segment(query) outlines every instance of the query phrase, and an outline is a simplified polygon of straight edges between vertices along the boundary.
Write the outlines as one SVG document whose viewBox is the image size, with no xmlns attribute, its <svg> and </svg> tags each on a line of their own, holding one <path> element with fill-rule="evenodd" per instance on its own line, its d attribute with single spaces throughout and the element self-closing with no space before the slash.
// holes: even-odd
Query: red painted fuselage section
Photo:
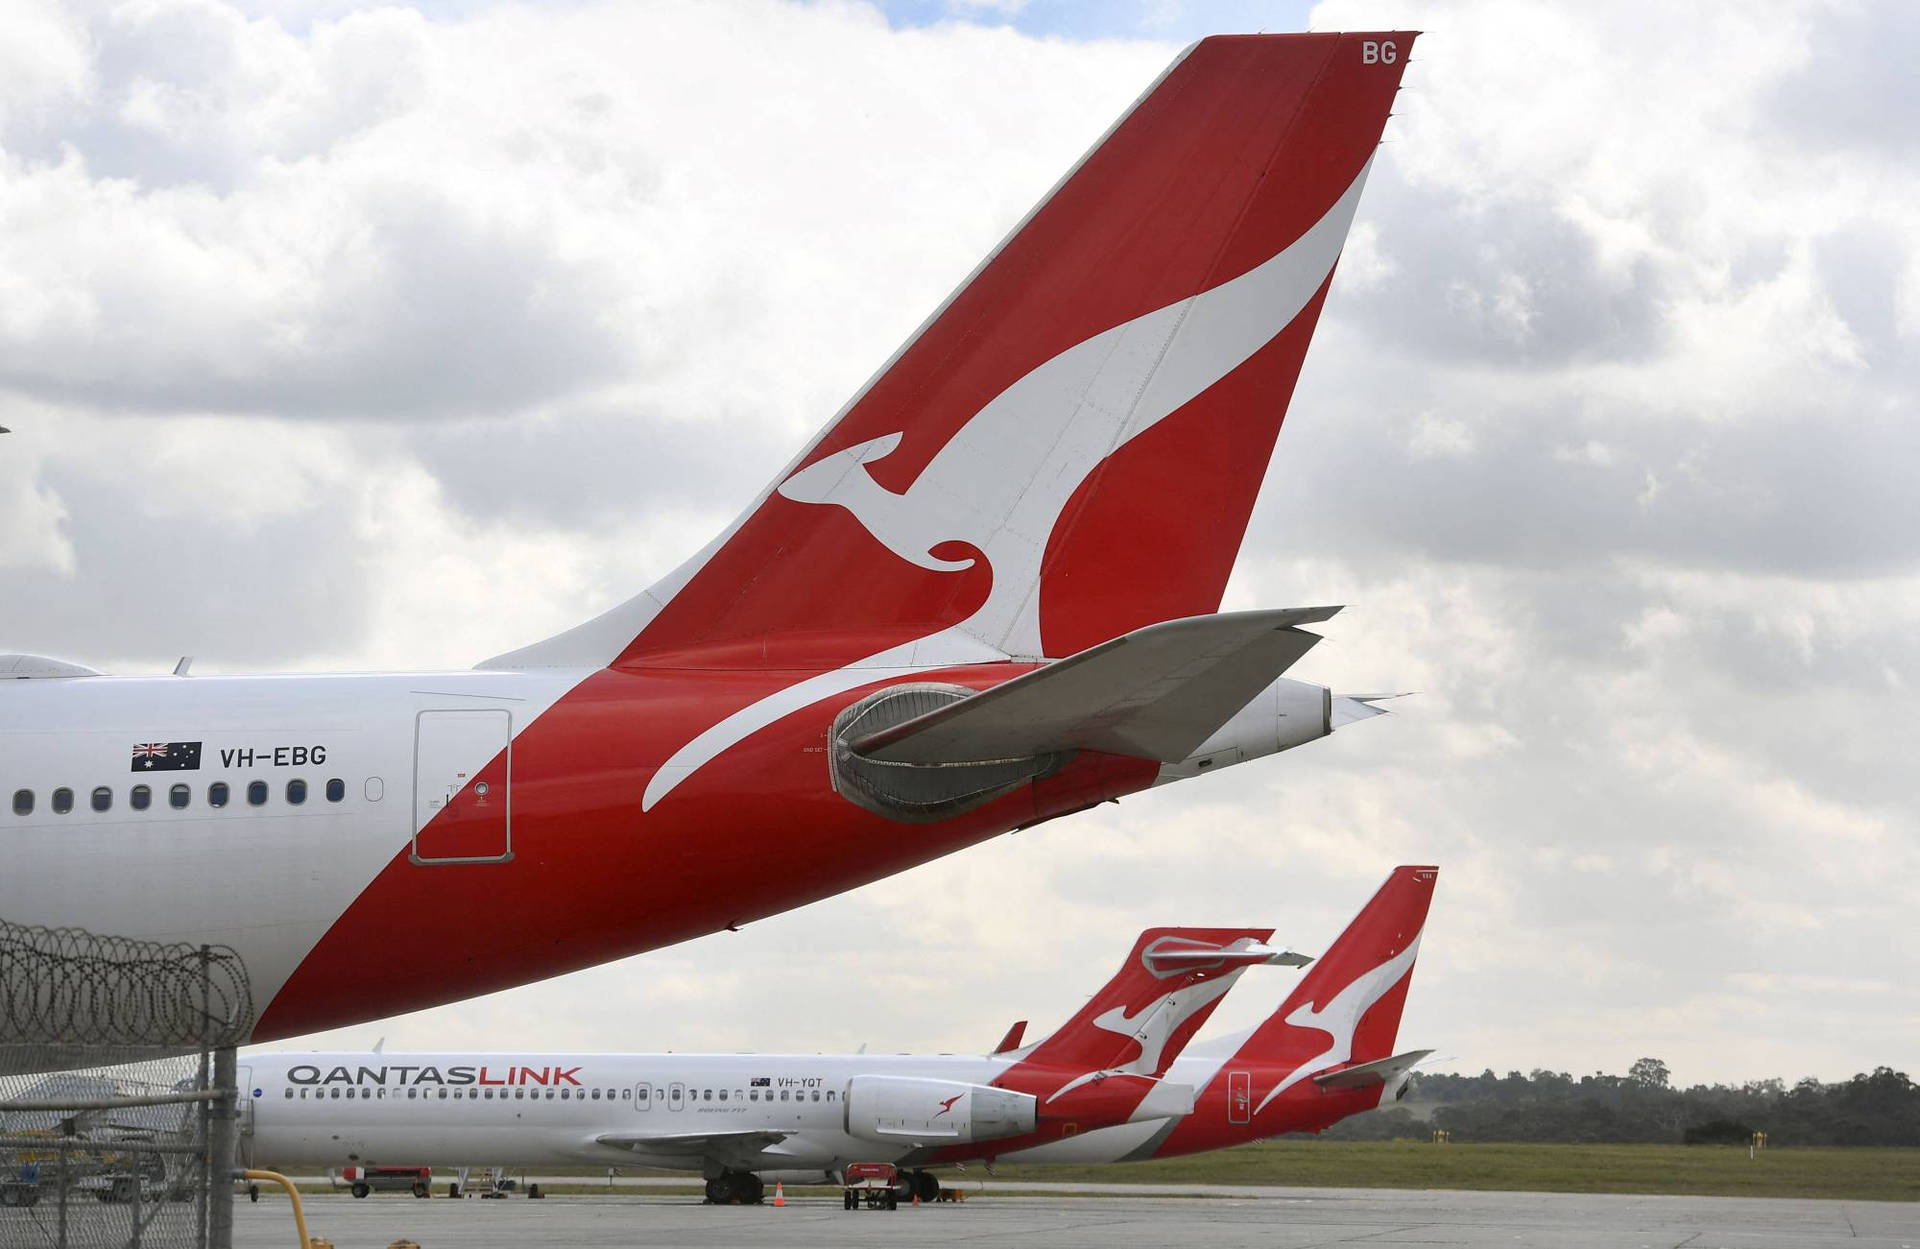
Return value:
<svg viewBox="0 0 1920 1249">
<path fill-rule="evenodd" d="M 674 749 L 727 713 L 797 681 L 794 671 L 647 669 L 596 672 L 521 733 L 512 745 L 512 859 L 500 863 L 420 864 L 404 846 L 311 951 L 261 1018 L 256 1040 L 277 1038 L 527 983 L 742 924 L 870 882 L 1010 830 L 1148 787 L 1159 771 L 1155 762 L 1083 753 L 1054 774 L 965 814 L 933 824 L 900 824 L 858 808 L 833 791 L 825 742 L 833 717 L 866 689 L 796 712 L 740 743 L 646 812 L 640 804 L 649 779 Z M 365 952 L 402 945 L 415 933 L 458 934 L 425 979 L 405 960 L 368 959 Z M 984 688 L 1030 668 L 1004 663 L 919 677 Z M 475 777 L 504 793 L 507 761 L 503 752 Z M 423 847 L 436 835 L 431 824 L 421 834 Z"/>
</svg>

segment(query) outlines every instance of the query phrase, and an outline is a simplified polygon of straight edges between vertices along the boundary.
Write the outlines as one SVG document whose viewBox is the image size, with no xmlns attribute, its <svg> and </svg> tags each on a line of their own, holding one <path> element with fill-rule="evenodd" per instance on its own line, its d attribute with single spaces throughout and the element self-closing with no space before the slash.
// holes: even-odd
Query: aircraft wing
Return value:
<svg viewBox="0 0 1920 1249">
<path fill-rule="evenodd" d="M 1321 639 L 1295 626 L 1330 619 L 1338 606 L 1231 613 L 1174 620 L 1133 631 L 956 702 L 849 743 L 856 754 L 890 763 L 937 764 L 1020 758 L 1075 748 L 1171 762 L 1182 761 Z"/>
<path fill-rule="evenodd" d="M 1313 1081 L 1325 1089 L 1334 1090 L 1358 1088 L 1374 1084 L 1390 1084 L 1434 1051 L 1430 1050 L 1413 1051 L 1366 1063 L 1338 1068 L 1312 1076 Z"/>
<path fill-rule="evenodd" d="M 746 1164 L 767 1148 L 779 1144 L 793 1133 L 778 1129 L 741 1129 L 729 1131 L 674 1133 L 605 1133 L 595 1138 L 598 1143 L 627 1149 L 639 1154 L 654 1154 L 673 1157 L 698 1156 L 712 1158 L 725 1164 Z"/>
</svg>

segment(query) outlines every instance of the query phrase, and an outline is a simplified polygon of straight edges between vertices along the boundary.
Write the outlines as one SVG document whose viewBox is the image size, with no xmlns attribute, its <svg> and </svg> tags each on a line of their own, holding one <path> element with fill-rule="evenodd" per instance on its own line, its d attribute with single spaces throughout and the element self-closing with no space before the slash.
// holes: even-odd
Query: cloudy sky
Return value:
<svg viewBox="0 0 1920 1249">
<path fill-rule="evenodd" d="M 1008 838 L 782 918 L 583 974 L 324 1038 L 350 1046 L 638 1049 L 981 1049 L 1018 1017 L 1044 1029 L 1066 1017 L 1149 923 L 1272 923 L 1298 949 L 1321 949 L 1395 862 L 1444 867 L 1402 1040 L 1440 1047 L 1446 1069 L 1616 1070 L 1654 1054 L 1686 1082 L 1913 1068 L 1920 1021 L 1920 835 L 1911 683 L 1920 683 L 1920 82 L 1905 64 L 1920 18 L 1898 3 L 1614 5 L 955 0 L 520 5 L 29 1 L 10 5 L 0 49 L 0 425 L 0 646 L 144 673 L 196 654 L 196 672 L 465 666 L 572 624 L 645 586 L 718 531 L 1188 39 L 1215 29 L 1425 28 L 1228 595 L 1229 608 L 1348 603 L 1296 674 L 1348 690 L 1417 689 L 1395 714 L 1294 752 Z M 1288 972 L 1246 979 L 1219 1020 L 1244 1024 L 1278 1004 Z M 844 994 L 846 973 L 878 968 L 887 993 Z"/>
</svg>

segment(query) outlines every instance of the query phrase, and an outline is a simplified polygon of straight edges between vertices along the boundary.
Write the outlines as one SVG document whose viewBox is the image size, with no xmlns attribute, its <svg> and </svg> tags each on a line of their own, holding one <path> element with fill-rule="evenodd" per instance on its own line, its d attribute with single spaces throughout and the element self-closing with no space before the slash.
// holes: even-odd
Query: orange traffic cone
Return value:
<svg viewBox="0 0 1920 1249">
<path fill-rule="evenodd" d="M 774 1207 L 784 1207 L 785 1203 L 783 1185 L 781 1182 L 776 1182 L 776 1187 L 773 1202 Z"/>
<path fill-rule="evenodd" d="M 916 1189 L 912 1198 L 912 1206 L 918 1208 L 921 1204 L 921 1200 L 917 1188 Z"/>
</svg>

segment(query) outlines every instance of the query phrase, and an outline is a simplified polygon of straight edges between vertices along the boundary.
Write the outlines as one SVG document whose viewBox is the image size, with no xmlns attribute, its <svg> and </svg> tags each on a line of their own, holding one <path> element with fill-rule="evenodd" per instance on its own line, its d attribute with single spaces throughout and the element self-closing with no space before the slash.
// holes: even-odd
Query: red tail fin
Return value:
<svg viewBox="0 0 1920 1249">
<path fill-rule="evenodd" d="M 1059 1030 L 1035 1046 L 1020 1064 L 1078 1073 L 1120 1069 L 1151 1076 L 1160 1075 L 1212 1012 L 1246 967 L 1269 961 L 1274 953 L 1263 944 L 1273 931 L 1265 928 L 1157 928 L 1144 931 L 1114 977 Z"/>
<path fill-rule="evenodd" d="M 1065 656 L 1149 623 L 1216 611 L 1413 38 L 1410 34 L 1211 37 L 1190 48 L 879 373 L 729 533 L 653 590 L 568 634 L 489 662 L 489 667 L 675 663 L 834 668 L 917 642 L 917 663 L 992 656 Z"/>
<path fill-rule="evenodd" d="M 1399 866 L 1328 951 L 1320 957 L 1283 1005 L 1251 1034 L 1228 1065 L 1258 1064 L 1296 1070 L 1268 1095 L 1268 1100 L 1298 1079 L 1339 1065 L 1372 1061 L 1391 1055 L 1439 869 L 1429 866 Z"/>
</svg>

